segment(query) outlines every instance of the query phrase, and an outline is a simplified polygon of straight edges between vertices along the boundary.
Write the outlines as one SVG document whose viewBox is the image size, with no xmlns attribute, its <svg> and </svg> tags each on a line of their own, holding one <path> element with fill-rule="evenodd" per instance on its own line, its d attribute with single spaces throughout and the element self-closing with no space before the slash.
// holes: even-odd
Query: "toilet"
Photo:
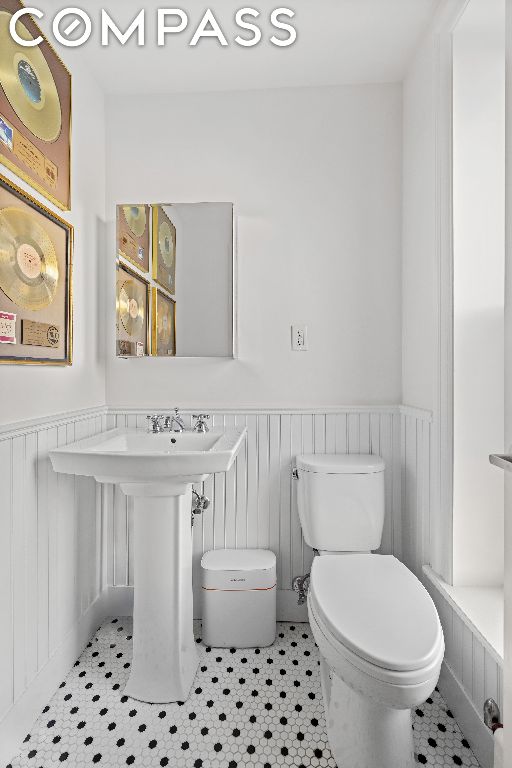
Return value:
<svg viewBox="0 0 512 768">
<path fill-rule="evenodd" d="M 305 542 L 319 554 L 313 560 L 308 597 L 308 612 L 312 631 L 320 652 L 320 666 L 329 742 L 336 763 L 343 768 L 411 768 L 415 766 L 411 711 L 429 698 L 437 683 L 444 654 L 444 637 L 435 605 L 420 581 L 394 556 L 371 554 L 380 547 L 385 513 L 384 460 L 374 455 L 315 455 L 297 456 L 296 463 L 297 495 L 299 515 Z"/>
</svg>

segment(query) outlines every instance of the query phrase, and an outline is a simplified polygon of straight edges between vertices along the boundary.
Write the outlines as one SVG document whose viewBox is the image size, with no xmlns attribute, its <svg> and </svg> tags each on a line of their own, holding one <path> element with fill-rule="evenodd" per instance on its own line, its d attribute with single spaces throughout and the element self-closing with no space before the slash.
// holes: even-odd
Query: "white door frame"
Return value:
<svg viewBox="0 0 512 768">
<path fill-rule="evenodd" d="M 505 281 L 505 444 L 508 453 L 512 452 L 512 0 L 506 0 L 506 220 Z M 506 472 L 505 483 L 505 629 L 504 656 L 504 705 L 503 720 L 509 725 L 504 730 L 504 768 L 512 768 L 512 713 L 512 683 L 512 618 L 512 473 Z"/>
<path fill-rule="evenodd" d="M 470 0 L 448 0 L 436 23 L 435 35 L 437 71 L 435 75 L 436 89 L 436 180 L 435 199 L 436 233 L 435 275 L 436 327 L 436 354 L 433 362 L 435 382 L 431 464 L 432 468 L 431 495 L 430 566 L 449 584 L 453 583 L 453 426 L 454 418 L 453 390 L 454 384 L 453 361 L 453 274 L 454 252 L 453 225 L 453 34 L 459 20 Z"/>
</svg>

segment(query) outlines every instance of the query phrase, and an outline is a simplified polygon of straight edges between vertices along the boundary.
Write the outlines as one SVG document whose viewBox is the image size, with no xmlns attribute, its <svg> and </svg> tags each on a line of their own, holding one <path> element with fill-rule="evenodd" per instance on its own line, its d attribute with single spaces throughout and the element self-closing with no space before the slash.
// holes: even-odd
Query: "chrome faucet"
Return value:
<svg viewBox="0 0 512 768">
<path fill-rule="evenodd" d="M 175 432 L 183 432 L 185 429 L 185 424 L 182 418 L 179 414 L 179 409 L 175 407 L 173 416 L 166 416 L 165 421 L 164 429 L 168 431 Z"/>
<path fill-rule="evenodd" d="M 161 423 L 162 415 L 147 415 L 146 418 L 148 422 L 148 432 L 152 432 L 153 434 L 157 434 L 163 431 L 163 427 Z"/>
<path fill-rule="evenodd" d="M 196 423 L 193 428 L 194 432 L 202 433 L 206 433 L 210 430 L 206 422 L 206 421 L 210 419 L 210 416 L 206 414 L 200 414 L 198 415 L 193 415 L 193 419 L 195 419 Z"/>
</svg>

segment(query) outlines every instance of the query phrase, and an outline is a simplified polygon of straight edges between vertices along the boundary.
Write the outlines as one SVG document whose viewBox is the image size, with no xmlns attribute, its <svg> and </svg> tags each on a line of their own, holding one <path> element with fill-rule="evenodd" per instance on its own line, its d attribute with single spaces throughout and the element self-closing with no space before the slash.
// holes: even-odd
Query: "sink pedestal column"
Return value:
<svg viewBox="0 0 512 768">
<path fill-rule="evenodd" d="M 198 664 L 198 657 L 193 632 L 191 499 L 191 485 L 187 483 L 144 484 L 124 483 L 120 485 L 124 493 L 134 497 L 134 581 L 133 658 L 130 677 L 124 691 L 126 695 L 145 702 L 166 703 L 186 700 L 193 682 Z"/>
</svg>

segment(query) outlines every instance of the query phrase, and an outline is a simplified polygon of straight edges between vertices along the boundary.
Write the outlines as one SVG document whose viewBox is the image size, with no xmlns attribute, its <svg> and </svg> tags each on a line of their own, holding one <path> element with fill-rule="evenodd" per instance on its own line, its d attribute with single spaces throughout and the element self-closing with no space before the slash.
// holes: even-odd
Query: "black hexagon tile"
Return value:
<svg viewBox="0 0 512 768">
<path fill-rule="evenodd" d="M 132 623 L 130 618 L 118 618 L 109 621 L 100 628 L 35 724 L 11 768 L 78 768 L 97 765 L 113 768 L 132 765 L 136 768 L 235 768 L 242 766 L 269 768 L 281 766 L 336 768 L 327 740 L 319 672 L 319 657 L 308 624 L 279 623 L 276 643 L 270 648 L 237 650 L 207 648 L 200 641 L 200 624 L 196 622 L 196 636 L 201 662 L 189 699 L 185 703 L 158 705 L 141 703 L 123 696 L 132 657 Z M 414 735 L 417 763 L 440 768 L 463 766 L 478 768 L 478 762 L 437 690 L 430 699 L 414 712 Z"/>
</svg>

